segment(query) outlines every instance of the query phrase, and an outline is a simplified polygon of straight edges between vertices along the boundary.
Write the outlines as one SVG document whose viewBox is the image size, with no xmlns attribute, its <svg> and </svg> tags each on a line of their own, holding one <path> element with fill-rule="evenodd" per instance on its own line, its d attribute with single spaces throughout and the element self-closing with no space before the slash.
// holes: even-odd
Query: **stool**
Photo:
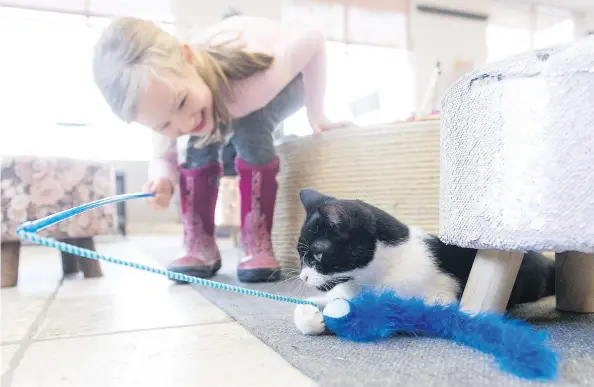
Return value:
<svg viewBox="0 0 594 387">
<path fill-rule="evenodd" d="M 441 117 L 441 156 L 440 237 L 446 243 L 479 249 L 462 300 L 462 307 L 469 311 L 503 311 L 511 293 L 524 251 L 556 252 L 556 300 L 558 309 L 575 312 L 594 312 L 594 171 L 594 73 L 594 35 L 574 43 L 520 54 L 475 70 L 458 79 L 447 92 L 442 102 Z"/>
<path fill-rule="evenodd" d="M 1 202 L 1 261 L 1 288 L 17 286 L 21 243 L 15 232 L 22 223 L 28 220 L 35 220 L 61 211 L 115 194 L 115 174 L 110 164 L 90 161 L 61 158 L 43 158 L 32 156 L 7 156 L 2 159 L 0 174 Z M 115 206 L 104 206 L 80 214 L 40 231 L 40 235 L 53 238 L 84 248 L 94 250 L 93 236 L 117 232 L 117 215 Z M 102 275 L 101 263 L 62 252 L 63 273 L 66 275 L 78 273 L 81 269 L 85 277 L 97 277 Z"/>
</svg>

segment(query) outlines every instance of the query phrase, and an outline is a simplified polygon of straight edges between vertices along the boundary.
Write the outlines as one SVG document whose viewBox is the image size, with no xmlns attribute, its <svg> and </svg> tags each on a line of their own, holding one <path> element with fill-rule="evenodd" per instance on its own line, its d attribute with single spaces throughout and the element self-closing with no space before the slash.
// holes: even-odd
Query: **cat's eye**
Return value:
<svg viewBox="0 0 594 387">
<path fill-rule="evenodd" d="M 312 255 L 314 256 L 314 260 L 315 259 L 319 262 L 321 262 L 322 256 L 323 254 L 321 253 L 316 254 Z"/>
</svg>

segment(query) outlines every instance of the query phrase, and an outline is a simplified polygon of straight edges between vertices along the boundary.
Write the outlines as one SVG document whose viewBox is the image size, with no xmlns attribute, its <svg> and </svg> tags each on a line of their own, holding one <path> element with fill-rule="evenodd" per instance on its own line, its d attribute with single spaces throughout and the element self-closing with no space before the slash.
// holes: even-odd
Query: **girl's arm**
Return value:
<svg viewBox="0 0 594 387">
<path fill-rule="evenodd" d="M 169 179 L 172 185 L 172 188 L 175 188 L 178 174 L 177 150 L 176 146 L 177 142 L 166 137 L 156 132 L 152 132 L 152 157 L 149 163 L 149 180 L 154 181 L 160 178 L 165 178 Z"/>
<path fill-rule="evenodd" d="M 275 60 L 269 69 L 244 80 L 239 81 L 233 84 L 234 98 L 229 105 L 230 110 L 234 116 L 244 116 L 263 107 L 270 101 L 298 74 L 302 72 L 304 87 L 304 104 L 307 110 L 308 117 L 311 125 L 316 126 L 324 120 L 325 116 L 324 101 L 326 86 L 326 63 L 325 38 L 320 31 L 308 29 L 292 30 L 277 46 L 274 52 Z"/>
</svg>

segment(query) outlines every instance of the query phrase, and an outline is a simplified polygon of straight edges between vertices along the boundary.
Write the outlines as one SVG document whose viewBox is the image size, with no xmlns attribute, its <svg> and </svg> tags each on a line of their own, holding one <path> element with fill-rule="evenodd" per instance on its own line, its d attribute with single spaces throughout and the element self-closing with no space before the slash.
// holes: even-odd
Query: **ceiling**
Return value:
<svg viewBox="0 0 594 387">
<path fill-rule="evenodd" d="M 506 2 L 512 3 L 531 4 L 538 4 L 549 5 L 571 10 L 585 12 L 594 12 L 594 0 L 507 0 Z"/>
</svg>

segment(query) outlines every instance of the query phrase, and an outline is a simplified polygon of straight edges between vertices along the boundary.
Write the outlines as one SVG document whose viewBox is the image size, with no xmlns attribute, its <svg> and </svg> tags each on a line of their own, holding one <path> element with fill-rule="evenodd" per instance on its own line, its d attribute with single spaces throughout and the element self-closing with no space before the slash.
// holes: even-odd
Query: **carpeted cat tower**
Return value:
<svg viewBox="0 0 594 387">
<path fill-rule="evenodd" d="M 284 139 L 276 148 L 281 160 L 281 169 L 277 178 L 279 185 L 272 232 L 273 246 L 283 269 L 288 270 L 299 268 L 299 257 L 296 250 L 298 238 L 305 214 L 299 199 L 299 191 L 306 187 L 313 188 L 326 194 L 348 199 L 362 199 L 380 207 L 403 221 L 422 227 L 431 232 L 438 232 L 439 172 L 439 119 L 414 122 L 402 122 L 366 127 L 351 127 L 327 132 L 323 134 Z"/>
<path fill-rule="evenodd" d="M 518 55 L 473 71 L 460 78 L 448 91 L 442 102 L 441 139 L 440 235 L 445 242 L 479 249 L 462 302 L 468 311 L 503 310 L 511 292 L 524 252 L 528 250 L 556 252 L 556 273 L 557 309 L 575 312 L 594 312 L 594 163 L 594 35 L 574 43 Z"/>
</svg>

